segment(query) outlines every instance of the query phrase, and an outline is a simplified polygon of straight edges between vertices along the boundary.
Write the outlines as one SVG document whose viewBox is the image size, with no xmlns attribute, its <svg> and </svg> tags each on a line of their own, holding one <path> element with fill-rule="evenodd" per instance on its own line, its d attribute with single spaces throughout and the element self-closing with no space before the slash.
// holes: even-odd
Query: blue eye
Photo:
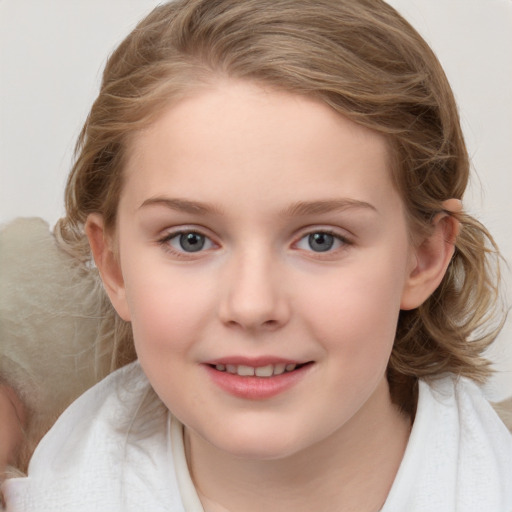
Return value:
<svg viewBox="0 0 512 512">
<path fill-rule="evenodd" d="M 297 244 L 297 248 L 320 253 L 329 251 L 340 248 L 342 245 L 348 242 L 342 237 L 326 232 L 319 231 L 317 232 L 311 233 L 301 238 Z"/>
<path fill-rule="evenodd" d="M 175 250 L 179 252 L 193 253 L 201 251 L 205 249 L 210 249 L 213 245 L 212 241 L 206 236 L 196 232 L 190 231 L 188 232 L 183 232 L 174 234 L 167 237 L 165 241 Z"/>
</svg>

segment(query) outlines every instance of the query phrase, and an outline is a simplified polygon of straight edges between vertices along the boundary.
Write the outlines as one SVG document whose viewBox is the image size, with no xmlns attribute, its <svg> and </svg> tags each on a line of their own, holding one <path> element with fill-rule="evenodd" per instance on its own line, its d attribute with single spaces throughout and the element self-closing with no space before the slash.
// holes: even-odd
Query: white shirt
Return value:
<svg viewBox="0 0 512 512">
<path fill-rule="evenodd" d="M 137 362 L 115 372 L 83 395 L 67 409 L 37 447 L 30 464 L 28 477 L 9 479 L 3 486 L 8 512 L 138 512 L 143 511 L 204 512 L 190 477 L 185 457 L 182 426 L 157 398 Z M 410 439 L 401 465 L 382 512 L 512 512 L 512 437 L 484 398 L 476 385 L 467 380 L 448 376 L 429 384 L 420 380 L 418 408 Z"/>
</svg>

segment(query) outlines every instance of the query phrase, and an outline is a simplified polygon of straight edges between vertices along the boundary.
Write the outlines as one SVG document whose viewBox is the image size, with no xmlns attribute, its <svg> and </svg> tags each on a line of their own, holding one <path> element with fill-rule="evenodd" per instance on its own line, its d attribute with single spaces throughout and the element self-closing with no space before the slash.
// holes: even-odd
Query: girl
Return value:
<svg viewBox="0 0 512 512">
<path fill-rule="evenodd" d="M 493 241 L 483 226 L 461 210 L 469 166 L 454 99 L 441 67 L 424 41 L 392 8 L 377 0 L 344 1 L 336 0 L 179 0 L 156 8 L 123 42 L 106 65 L 101 90 L 80 136 L 77 160 L 69 178 L 66 195 L 67 215 L 56 227 L 61 244 L 89 269 L 91 252 L 112 305 L 115 330 L 112 340 L 119 369 L 71 405 L 36 449 L 26 478 L 9 479 L 3 487 L 9 511 L 113 510 L 260 511 L 318 510 L 329 511 L 509 511 L 512 507 L 512 439 L 475 385 L 487 377 L 490 365 L 481 355 L 497 334 L 491 316 L 497 293 L 492 271 Z"/>
</svg>

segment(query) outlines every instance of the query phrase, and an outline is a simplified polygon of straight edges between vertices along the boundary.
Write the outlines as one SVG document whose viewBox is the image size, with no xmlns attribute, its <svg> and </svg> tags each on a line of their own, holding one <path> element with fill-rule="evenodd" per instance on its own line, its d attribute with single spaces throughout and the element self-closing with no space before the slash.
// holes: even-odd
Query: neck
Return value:
<svg viewBox="0 0 512 512">
<path fill-rule="evenodd" d="M 296 512 L 318 510 L 322 512 L 377 511 L 382 507 L 394 480 L 404 453 L 410 430 L 410 420 L 399 412 L 391 402 L 386 382 L 368 401 L 377 401 L 372 404 L 365 404 L 349 422 L 318 443 L 283 459 L 269 460 L 259 460 L 238 458 L 219 450 L 192 432 L 186 431 L 186 442 L 187 456 L 192 478 L 202 499 L 206 512 L 254 512 L 264 510 L 271 512 L 282 512 L 292 510 Z"/>
</svg>

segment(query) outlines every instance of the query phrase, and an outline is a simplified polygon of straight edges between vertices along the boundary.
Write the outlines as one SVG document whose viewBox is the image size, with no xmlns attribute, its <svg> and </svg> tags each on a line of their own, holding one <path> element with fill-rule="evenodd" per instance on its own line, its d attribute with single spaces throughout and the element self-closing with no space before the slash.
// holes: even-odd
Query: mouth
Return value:
<svg viewBox="0 0 512 512">
<path fill-rule="evenodd" d="M 210 364 L 209 366 L 216 371 L 240 376 L 241 377 L 252 377 L 269 378 L 293 372 L 313 363 L 312 361 L 304 363 L 287 363 L 281 362 L 273 364 L 272 363 L 261 366 L 252 366 L 241 364 L 232 364 L 222 363 Z"/>
<path fill-rule="evenodd" d="M 275 397 L 298 385 L 310 373 L 309 369 L 314 365 L 314 361 L 303 362 L 269 357 L 252 359 L 241 357 L 230 357 L 206 362 L 204 366 L 213 382 L 223 391 L 238 398 L 259 401 Z"/>
</svg>

